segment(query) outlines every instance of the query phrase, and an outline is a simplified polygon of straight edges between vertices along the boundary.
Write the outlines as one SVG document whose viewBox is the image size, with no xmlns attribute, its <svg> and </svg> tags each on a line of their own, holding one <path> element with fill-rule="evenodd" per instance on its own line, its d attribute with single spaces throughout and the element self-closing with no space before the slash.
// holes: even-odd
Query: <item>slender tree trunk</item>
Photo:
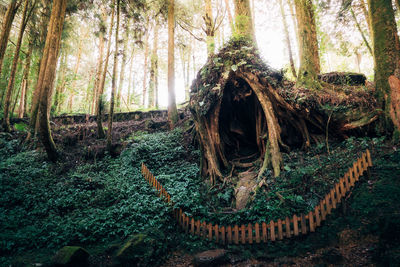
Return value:
<svg viewBox="0 0 400 267">
<path fill-rule="evenodd" d="M 8 41 L 10 32 L 11 30 L 12 23 L 15 17 L 15 15 L 20 5 L 17 0 L 12 0 L 9 4 L 6 12 L 5 17 L 3 20 L 2 31 L 0 37 L 0 74 L 1 76 L 2 69 L 2 65 L 7 46 Z"/>
<path fill-rule="evenodd" d="M 39 76 L 39 74 L 42 68 L 45 68 L 44 62 L 44 58 L 47 58 L 47 55 L 44 54 L 44 48 L 39 50 L 39 56 L 40 60 L 38 63 L 38 70 L 36 82 L 35 89 L 32 95 L 31 108 L 31 112 L 30 125 L 35 135 L 38 131 L 39 124 L 38 121 L 39 104 L 41 92 L 39 91 L 43 87 L 38 86 L 43 82 L 39 79 L 44 78 Z M 39 43 L 44 46 L 47 38 L 47 30 L 50 23 L 51 12 L 50 5 L 47 5 L 44 3 L 41 19 L 39 26 L 40 31 L 39 36 Z"/>
<path fill-rule="evenodd" d="M 365 19 L 367 23 L 368 31 L 370 37 L 372 38 L 371 35 L 372 37 L 372 32 L 371 19 L 368 13 L 368 11 L 366 7 L 365 3 L 364 1 L 366 0 L 359 0 L 361 9 L 362 9 L 363 14 Z M 396 0 L 398 1 L 400 0 Z"/>
<path fill-rule="evenodd" d="M 25 114 L 26 108 L 26 104 L 27 96 L 29 85 L 29 76 L 31 61 L 31 57 L 33 50 L 33 43 L 29 42 L 28 54 L 25 60 L 25 63 L 23 77 L 21 88 L 21 94 L 18 112 L 18 118 L 23 118 Z"/>
<path fill-rule="evenodd" d="M 58 157 L 57 150 L 51 135 L 51 130 L 49 122 L 48 111 L 49 107 L 48 103 L 49 103 L 48 99 L 53 87 L 53 82 L 54 82 L 58 56 L 61 42 L 61 38 L 67 3 L 67 0 L 54 0 L 51 14 L 50 23 L 48 27 L 46 41 L 44 51 L 44 57 L 39 76 L 44 78 L 38 79 L 42 81 L 38 86 L 42 87 L 41 91 L 39 107 L 39 128 L 40 138 L 44 146 L 50 160 L 56 161 Z"/>
<path fill-rule="evenodd" d="M 391 112 L 399 112 L 400 107 L 392 107 L 391 98 L 392 97 L 390 85 L 388 80 L 391 75 L 394 75 L 396 70 L 399 66 L 399 57 L 400 51 L 399 38 L 397 34 L 397 29 L 391 0 L 368 0 L 369 9 L 369 13 L 371 20 L 373 45 L 374 49 L 375 76 L 376 94 L 377 101 L 384 111 L 385 116 L 381 124 L 381 131 L 391 131 L 394 118 L 391 118 Z"/>
<path fill-rule="evenodd" d="M 291 70 L 294 77 L 297 78 L 297 76 L 294 62 L 292 48 L 289 34 L 288 25 L 286 19 L 284 8 L 282 0 L 279 0 L 279 2 L 281 13 L 284 30 L 286 43 L 288 49 L 288 53 L 290 62 Z"/>
<path fill-rule="evenodd" d="M 107 149 L 111 154 L 112 150 L 112 127 L 114 111 L 115 94 L 117 85 L 117 79 L 118 57 L 118 42 L 119 28 L 120 12 L 119 7 L 120 9 L 120 0 L 117 0 L 117 7 L 116 5 L 117 11 L 116 25 L 115 40 L 114 62 L 112 78 L 112 87 L 110 103 L 110 109 L 108 119 L 107 143 Z M 113 1 L 115 4 L 115 0 Z"/>
<path fill-rule="evenodd" d="M 357 28 L 359 31 L 365 44 L 368 49 L 368 50 L 370 53 L 372 57 L 373 55 L 372 49 L 359 23 L 352 7 L 350 7 L 350 11 L 355 23 L 356 23 Z"/>
<path fill-rule="evenodd" d="M 295 30 L 294 29 L 296 39 L 296 43 L 299 48 L 300 46 L 300 39 L 299 35 L 298 26 L 296 15 L 294 4 L 294 0 L 287 0 L 287 2 L 290 8 L 290 10 L 293 26 Z"/>
<path fill-rule="evenodd" d="M 10 114 L 11 97 L 13 92 L 15 80 L 21 47 L 23 37 L 24 33 L 27 23 L 27 15 L 29 0 L 25 0 L 25 4 L 21 21 L 20 29 L 16 46 L 13 60 L 9 78 L 4 105 L 4 114 L 3 125 L 4 131 L 9 132 L 10 130 Z"/>
<path fill-rule="evenodd" d="M 235 7 L 235 27 L 234 36 L 251 38 L 256 46 L 256 39 L 255 34 L 252 17 L 249 0 L 236 0 L 234 1 Z"/>
<path fill-rule="evenodd" d="M 67 54 L 65 50 L 62 50 L 61 55 L 61 60 L 60 64 L 59 73 L 56 90 L 54 99 L 54 103 L 55 111 L 57 112 L 59 111 L 63 101 L 62 100 L 62 94 L 65 86 L 66 80 L 66 62 Z"/>
<path fill-rule="evenodd" d="M 122 54 L 122 58 L 120 72 L 117 95 L 116 103 L 116 107 L 120 110 L 121 110 L 121 96 L 125 78 L 125 69 L 127 57 L 126 52 L 127 54 L 127 46 L 129 39 L 129 35 L 130 29 L 129 31 L 130 20 L 126 17 L 125 24 L 125 30 L 123 47 Z"/>
<path fill-rule="evenodd" d="M 146 33 L 144 44 L 145 48 L 144 55 L 144 67 L 143 89 L 142 96 L 143 96 L 142 101 L 142 105 L 144 108 L 146 103 L 147 89 L 147 81 L 148 63 L 149 45 L 149 37 L 150 33 L 149 30 Z M 149 22 L 149 18 L 147 16 L 146 28 L 149 29 L 150 24 Z"/>
<path fill-rule="evenodd" d="M 129 77 L 127 99 L 127 103 L 128 107 L 130 106 L 132 101 L 131 96 L 132 93 L 134 93 L 134 90 L 133 85 L 134 87 L 133 80 L 133 68 L 134 56 L 135 50 L 133 46 L 132 47 L 131 58 L 129 70 Z"/>
<path fill-rule="evenodd" d="M 300 64 L 297 83 L 310 88 L 319 89 L 320 85 L 317 79 L 317 76 L 320 72 L 320 65 L 318 44 L 313 4 L 311 0 L 294 0 L 295 4 L 300 42 L 299 52 L 300 56 Z"/>
<path fill-rule="evenodd" d="M 104 138 L 105 136 L 104 130 L 102 124 L 102 116 L 104 109 L 103 94 L 107 72 L 109 58 L 111 46 L 112 31 L 113 27 L 115 11 L 114 4 L 115 4 L 115 0 L 113 0 L 113 5 L 110 24 L 109 28 L 107 49 L 106 56 L 106 57 L 102 74 L 98 90 L 98 94 L 96 112 L 97 129 L 98 133 L 98 138 Z"/>
<path fill-rule="evenodd" d="M 208 55 L 210 55 L 214 54 L 215 48 L 215 29 L 213 16 L 212 11 L 212 7 L 211 0 L 205 0 L 205 16 L 203 16 L 203 17 L 205 24 L 206 41 L 207 45 L 207 49 Z"/>
<path fill-rule="evenodd" d="M 176 105 L 175 90 L 175 73 L 174 46 L 175 48 L 174 39 L 175 16 L 174 13 L 175 5 L 174 0 L 169 0 L 168 4 L 168 101 L 168 117 L 170 129 L 173 129 L 178 120 L 178 113 Z"/>
<path fill-rule="evenodd" d="M 156 91 L 158 90 L 158 57 L 157 53 L 158 49 L 158 31 L 159 25 L 157 20 L 156 18 L 154 25 L 153 47 L 151 58 L 150 76 L 149 93 L 149 107 L 154 108 L 155 106 Z"/>
<path fill-rule="evenodd" d="M 78 71 L 80 66 L 82 50 L 82 39 L 80 39 L 79 42 L 78 46 L 77 59 L 73 74 L 73 77 L 71 85 L 71 91 L 69 95 L 68 104 L 68 112 L 71 113 L 72 113 L 73 100 L 75 95 L 76 88 L 76 80 Z M 83 38 L 85 38 L 84 36 Z"/>
<path fill-rule="evenodd" d="M 224 0 L 225 2 L 226 9 L 228 14 L 228 17 L 232 33 L 234 32 L 234 24 L 231 10 L 230 9 L 229 0 Z"/>
</svg>

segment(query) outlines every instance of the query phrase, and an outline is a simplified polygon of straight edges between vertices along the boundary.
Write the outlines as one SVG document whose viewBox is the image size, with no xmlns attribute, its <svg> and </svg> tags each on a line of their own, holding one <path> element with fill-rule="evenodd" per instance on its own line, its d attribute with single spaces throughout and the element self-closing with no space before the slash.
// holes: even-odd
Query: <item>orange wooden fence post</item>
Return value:
<svg viewBox="0 0 400 267">
<path fill-rule="evenodd" d="M 310 232 L 315 232 L 315 228 L 314 219 L 313 213 L 311 210 L 308 214 L 309 224 Z"/>
<path fill-rule="evenodd" d="M 282 220 L 280 219 L 279 218 L 277 222 L 278 232 L 278 239 L 281 240 L 283 239 L 283 233 Z"/>
<path fill-rule="evenodd" d="M 267 242 L 268 241 L 267 230 L 267 226 L 265 222 L 262 222 L 262 238 L 263 242 Z"/>
<path fill-rule="evenodd" d="M 234 242 L 235 244 L 239 244 L 239 230 L 238 225 L 235 225 L 234 228 Z"/>
<path fill-rule="evenodd" d="M 241 227 L 240 231 L 241 233 L 241 243 L 244 244 L 246 243 L 246 230 L 245 225 L 242 224 Z"/>
<path fill-rule="evenodd" d="M 260 237 L 260 233 L 259 224 L 257 223 L 255 223 L 255 235 L 256 243 L 260 243 L 261 239 Z"/>
<path fill-rule="evenodd" d="M 286 230 L 285 235 L 287 238 L 290 238 L 291 236 L 290 219 L 287 217 L 286 217 L 285 222 L 285 226 Z"/>
<path fill-rule="evenodd" d="M 248 238 L 249 244 L 252 244 L 253 242 L 253 229 L 252 224 L 248 224 L 247 229 L 248 234 Z"/>
<path fill-rule="evenodd" d="M 275 231 L 275 223 L 272 219 L 269 224 L 270 234 L 271 241 L 275 241 L 276 240 Z"/>
<path fill-rule="evenodd" d="M 232 242 L 232 227 L 229 225 L 227 228 L 227 240 L 228 244 L 231 244 Z"/>
<path fill-rule="evenodd" d="M 225 246 L 226 240 L 226 233 L 225 226 L 223 226 L 220 228 L 221 236 L 221 240 L 222 244 L 224 244 Z"/>
</svg>

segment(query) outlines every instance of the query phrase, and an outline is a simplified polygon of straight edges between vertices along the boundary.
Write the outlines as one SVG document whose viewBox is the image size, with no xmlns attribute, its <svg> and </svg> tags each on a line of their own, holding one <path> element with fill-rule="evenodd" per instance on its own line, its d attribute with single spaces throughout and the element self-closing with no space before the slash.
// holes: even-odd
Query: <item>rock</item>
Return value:
<svg viewBox="0 0 400 267">
<path fill-rule="evenodd" d="M 192 262 L 195 267 L 210 266 L 217 266 L 226 262 L 227 259 L 226 254 L 226 250 L 221 249 L 217 249 L 215 250 L 210 250 L 199 253 L 195 255 Z"/>
<path fill-rule="evenodd" d="M 149 245 L 146 239 L 147 236 L 144 234 L 136 234 L 122 245 L 122 247 L 117 251 L 114 262 L 116 266 L 136 266 L 144 255 L 151 255 L 153 252 L 153 247 Z"/>
<path fill-rule="evenodd" d="M 89 254 L 86 250 L 81 247 L 75 246 L 66 246 L 62 248 L 61 248 L 52 259 L 52 265 L 55 266 L 88 266 L 88 262 Z"/>
</svg>

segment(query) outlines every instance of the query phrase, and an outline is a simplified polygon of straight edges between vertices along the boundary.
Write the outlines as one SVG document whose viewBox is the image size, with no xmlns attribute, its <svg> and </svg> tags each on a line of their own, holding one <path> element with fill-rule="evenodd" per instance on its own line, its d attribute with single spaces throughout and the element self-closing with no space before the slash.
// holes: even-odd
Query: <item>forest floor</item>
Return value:
<svg viewBox="0 0 400 267">
<path fill-rule="evenodd" d="M 65 125 L 52 125 L 55 142 L 61 152 L 61 160 L 55 164 L 47 162 L 43 151 L 35 140 L 28 144 L 20 145 L 26 134 L 23 130 L 0 136 L 0 266 L 30 266 L 37 263 L 47 265 L 56 251 L 66 245 L 78 245 L 86 248 L 91 254 L 90 260 L 91 266 L 110 266 L 116 263 L 113 256 L 118 248 L 133 236 L 139 234 L 146 234 L 147 250 L 131 257 L 142 266 L 191 266 L 194 254 L 210 249 L 223 248 L 228 251 L 228 259 L 224 266 L 398 266 L 400 261 L 400 150 L 385 138 L 350 138 L 345 141 L 331 141 L 329 154 L 324 144 L 315 145 L 308 151 L 296 150 L 284 155 L 285 167 L 280 179 L 273 179 L 268 171 L 264 177 L 268 186 L 261 189 L 256 195 L 252 204 L 243 211 L 224 212 L 231 206 L 233 193 L 229 188 L 208 188 L 198 175 L 199 169 L 198 162 L 199 152 L 192 140 L 189 119 L 181 120 L 179 129 L 168 132 L 166 119 L 155 118 L 151 120 L 116 122 L 113 128 L 114 150 L 111 156 L 105 150 L 105 140 L 96 140 L 96 125 L 92 123 Z M 178 229 L 169 214 L 171 210 L 154 193 L 141 176 L 139 166 L 144 161 L 172 196 L 174 203 L 197 218 L 205 218 L 218 224 L 243 223 L 280 218 L 289 214 L 311 210 L 323 194 L 367 147 L 371 150 L 374 164 L 370 177 L 364 177 L 342 204 L 315 233 L 294 239 L 261 245 L 223 247 L 195 237 L 187 236 Z"/>
</svg>

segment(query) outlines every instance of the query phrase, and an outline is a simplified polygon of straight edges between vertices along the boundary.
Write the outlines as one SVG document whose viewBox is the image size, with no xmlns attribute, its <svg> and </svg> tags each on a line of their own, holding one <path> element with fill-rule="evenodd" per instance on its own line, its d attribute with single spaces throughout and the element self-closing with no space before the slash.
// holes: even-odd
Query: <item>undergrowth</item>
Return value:
<svg viewBox="0 0 400 267">
<path fill-rule="evenodd" d="M 218 246 L 185 234 L 178 230 L 169 213 L 173 210 L 159 198 L 143 178 L 140 172 L 140 165 L 143 161 L 172 196 L 172 201 L 189 215 L 221 225 L 261 222 L 311 210 L 319 200 L 345 172 L 352 163 L 367 147 L 374 148 L 373 152 L 378 158 L 375 164 L 382 167 L 371 183 L 364 183 L 355 189 L 351 207 L 354 213 L 349 217 L 339 217 L 326 223 L 329 227 L 318 228 L 317 234 L 304 238 L 299 242 L 278 242 L 263 249 L 259 246 L 249 247 L 228 247 L 233 251 L 245 251 L 249 257 L 265 257 L 266 253 L 272 256 L 293 255 L 307 250 L 311 247 L 327 243 L 346 225 L 382 236 L 383 241 L 390 231 L 399 220 L 400 201 L 399 180 L 393 180 L 393 175 L 399 175 L 400 152 L 384 153 L 383 139 L 361 139 L 349 138 L 344 143 L 330 143 L 331 153 L 327 154 L 324 146 L 316 146 L 306 152 L 297 150 L 285 155 L 285 167 L 280 178 L 273 178 L 268 170 L 264 176 L 267 186 L 256 192 L 252 203 L 242 211 L 228 214 L 223 212 L 226 207 L 231 205 L 233 193 L 232 189 L 209 188 L 199 176 L 198 158 L 200 152 L 189 145 L 183 145 L 183 132 L 179 129 L 166 133 L 135 133 L 128 146 L 118 158 L 106 157 L 95 163 L 78 166 L 62 176 L 57 175 L 57 169 L 64 163 L 48 164 L 43 154 L 35 151 L 20 151 L 15 149 L 18 142 L 0 137 L 0 254 L 0 265 L 9 264 L 15 256 L 41 250 L 48 256 L 64 245 L 102 246 L 105 250 L 95 253 L 104 254 L 111 244 L 121 244 L 135 233 L 148 233 L 155 240 L 152 252 L 142 259 L 142 265 L 158 265 L 172 249 L 182 249 L 190 251 L 213 248 Z M 375 253 L 392 261 L 399 243 L 391 244 L 391 250 L 385 249 L 386 243 L 382 243 Z M 397 209 L 397 213 L 391 213 L 391 207 Z M 389 214 L 392 219 L 385 218 Z"/>
</svg>

